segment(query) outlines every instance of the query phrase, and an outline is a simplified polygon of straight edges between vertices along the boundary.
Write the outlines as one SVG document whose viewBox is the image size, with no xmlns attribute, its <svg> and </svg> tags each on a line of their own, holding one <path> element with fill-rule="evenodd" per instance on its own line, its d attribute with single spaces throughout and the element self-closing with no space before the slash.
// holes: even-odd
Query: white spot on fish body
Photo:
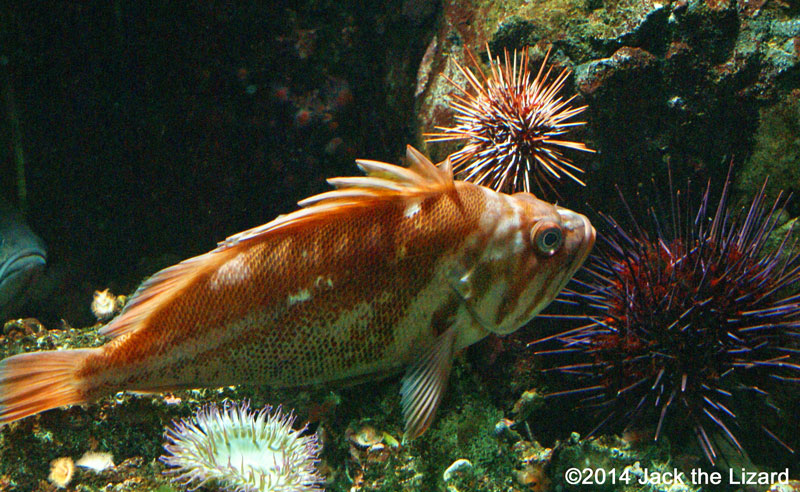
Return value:
<svg viewBox="0 0 800 492">
<path fill-rule="evenodd" d="M 333 288 L 333 282 L 331 278 L 329 277 L 318 276 L 315 280 L 313 286 L 314 284 L 314 288 L 319 288 L 325 286 L 329 288 Z"/>
<path fill-rule="evenodd" d="M 252 272 L 246 261 L 245 253 L 239 253 L 238 255 L 221 265 L 210 280 L 210 288 L 217 289 L 247 281 Z"/>
<path fill-rule="evenodd" d="M 524 247 L 524 243 L 522 231 L 518 228 L 513 235 L 513 248 L 514 252 L 522 251 Z"/>
<path fill-rule="evenodd" d="M 339 239 L 336 243 L 336 248 L 334 254 L 346 253 L 350 246 L 350 237 L 346 234 L 342 234 Z"/>
<path fill-rule="evenodd" d="M 372 316 L 375 311 L 375 306 L 381 304 L 389 302 L 393 300 L 392 294 L 384 291 L 374 297 L 372 300 L 360 302 L 348 310 L 344 310 L 340 311 L 331 328 L 330 334 L 340 334 L 344 337 L 348 336 L 352 329 L 365 331 L 368 330 L 372 322 Z M 342 341 L 348 341 L 347 338 L 341 338 Z"/>
<path fill-rule="evenodd" d="M 409 218 L 413 217 L 415 215 L 420 212 L 421 208 L 421 202 L 418 200 L 412 200 L 405 208 L 404 213 L 404 217 Z"/>
<path fill-rule="evenodd" d="M 495 237 L 500 240 L 490 242 L 486 250 L 484 258 L 489 261 L 497 261 L 512 258 L 525 248 L 521 230 L 509 227 L 500 234 L 496 234 Z M 501 239 L 508 238 L 505 240 Z"/>
<path fill-rule="evenodd" d="M 485 191 L 488 199 L 486 208 L 481 216 L 480 230 L 491 237 L 487 244 L 484 259 L 490 261 L 501 260 L 522 251 L 524 244 L 521 228 L 522 218 L 524 210 L 516 201 L 504 195 L 493 194 L 489 191 Z"/>
<path fill-rule="evenodd" d="M 290 294 L 287 299 L 288 306 L 291 306 L 298 303 L 303 302 L 311 298 L 311 292 L 307 289 L 303 289 L 294 294 Z"/>
</svg>

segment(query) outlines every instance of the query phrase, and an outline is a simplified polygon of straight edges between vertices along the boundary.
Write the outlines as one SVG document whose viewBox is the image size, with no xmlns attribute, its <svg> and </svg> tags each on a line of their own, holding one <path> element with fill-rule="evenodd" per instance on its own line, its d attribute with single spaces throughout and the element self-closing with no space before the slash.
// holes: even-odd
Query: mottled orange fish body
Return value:
<svg viewBox="0 0 800 492">
<path fill-rule="evenodd" d="M 22 354 L 0 361 L 0 424 L 58 406 L 87 402 L 123 390 L 157 391 L 254 383 L 285 387 L 356 381 L 389 374 L 409 366 L 402 390 L 409 436 L 418 435 L 428 426 L 444 389 L 453 354 L 490 333 L 509 333 L 526 323 L 551 301 L 586 258 L 594 241 L 594 231 L 586 218 L 523 193 L 510 196 L 468 183 L 453 181 L 448 162 L 439 168 L 409 147 L 409 169 L 371 161 L 358 161 L 368 177 L 331 179 L 338 189 L 302 201 L 303 209 L 227 239 L 214 250 L 157 273 L 140 287 L 122 313 L 101 331 L 113 339 L 100 348 Z"/>
</svg>

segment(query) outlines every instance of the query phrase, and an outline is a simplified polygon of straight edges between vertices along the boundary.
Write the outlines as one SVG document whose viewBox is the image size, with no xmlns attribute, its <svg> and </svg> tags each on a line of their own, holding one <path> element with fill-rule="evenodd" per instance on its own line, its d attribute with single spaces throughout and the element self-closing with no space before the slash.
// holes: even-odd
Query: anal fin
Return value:
<svg viewBox="0 0 800 492">
<path fill-rule="evenodd" d="M 431 347 L 421 353 L 419 357 L 412 362 L 403 378 L 401 388 L 401 404 L 403 411 L 405 423 L 404 442 L 419 436 L 430 426 L 445 391 L 451 370 L 454 356 L 455 328 L 451 326 L 437 338 Z"/>
</svg>

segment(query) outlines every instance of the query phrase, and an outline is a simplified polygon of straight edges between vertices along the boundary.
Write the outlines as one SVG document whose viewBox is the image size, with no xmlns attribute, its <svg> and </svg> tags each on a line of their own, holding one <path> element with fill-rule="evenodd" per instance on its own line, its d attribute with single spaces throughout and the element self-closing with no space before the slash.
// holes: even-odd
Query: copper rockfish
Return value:
<svg viewBox="0 0 800 492">
<path fill-rule="evenodd" d="M 62 405 L 86 403 L 123 390 L 158 391 L 255 383 L 284 387 L 350 382 L 385 376 L 406 368 L 401 391 L 407 438 L 418 436 L 429 426 L 444 391 L 455 353 L 492 333 L 509 334 L 525 324 L 550 303 L 585 260 L 595 241 L 595 230 L 584 216 L 540 200 L 525 192 L 508 196 L 479 185 L 454 180 L 449 160 L 436 166 L 415 149 L 407 147 L 408 168 L 372 161 L 356 161 L 367 176 L 329 179 L 337 189 L 300 201 L 302 209 L 226 239 L 216 249 L 158 272 L 139 287 L 121 314 L 100 331 L 112 339 L 101 347 L 14 355 L 0 362 L 0 425 Z"/>
</svg>

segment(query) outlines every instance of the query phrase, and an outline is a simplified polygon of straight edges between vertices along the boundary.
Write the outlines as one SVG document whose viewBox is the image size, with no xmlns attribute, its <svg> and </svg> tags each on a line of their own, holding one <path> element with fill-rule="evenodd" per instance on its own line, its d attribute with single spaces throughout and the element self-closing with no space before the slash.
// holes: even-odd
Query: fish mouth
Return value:
<svg viewBox="0 0 800 492">
<path fill-rule="evenodd" d="M 4 282 L 7 278 L 10 278 L 22 272 L 44 267 L 46 263 L 46 259 L 44 255 L 41 251 L 34 249 L 24 249 L 16 252 L 5 260 L 0 268 L 0 283 Z"/>
<path fill-rule="evenodd" d="M 574 212 L 570 210 L 558 207 L 557 211 L 562 221 L 563 226 L 570 232 L 582 231 L 581 236 L 587 244 L 589 250 L 596 240 L 596 232 L 587 217 L 579 213 Z"/>
<path fill-rule="evenodd" d="M 570 266 L 570 272 L 572 273 L 583 264 L 588 257 L 596 241 L 596 230 L 591 224 L 587 217 L 581 214 L 559 207 L 557 211 L 562 221 L 563 226 L 568 232 L 568 236 L 574 235 L 580 249 L 580 253 L 576 254 Z"/>
<path fill-rule="evenodd" d="M 0 318 L 8 315 L 9 311 L 19 306 L 31 286 L 35 282 L 41 271 L 43 271 L 46 263 L 46 259 L 42 251 L 34 249 L 26 249 L 17 251 L 0 263 Z"/>
</svg>

